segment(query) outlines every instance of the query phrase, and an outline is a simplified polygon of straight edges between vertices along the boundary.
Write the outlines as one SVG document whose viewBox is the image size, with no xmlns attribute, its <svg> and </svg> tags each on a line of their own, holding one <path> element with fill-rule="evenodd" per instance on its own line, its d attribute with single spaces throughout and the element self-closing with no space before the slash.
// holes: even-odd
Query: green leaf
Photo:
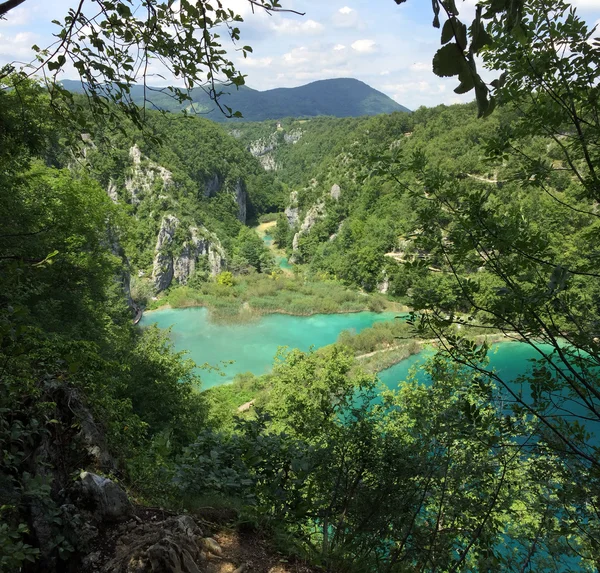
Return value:
<svg viewBox="0 0 600 573">
<path fill-rule="evenodd" d="M 438 50 L 433 59 L 433 72 L 440 77 L 450 77 L 458 75 L 464 67 L 465 63 L 464 54 L 456 44 L 452 43 L 442 47 Z"/>
<path fill-rule="evenodd" d="M 467 30 L 466 25 L 459 20 L 453 17 L 448 19 L 445 23 L 442 30 L 441 41 L 443 45 L 449 42 L 453 39 L 455 39 L 460 48 L 464 50 L 467 46 Z"/>
</svg>

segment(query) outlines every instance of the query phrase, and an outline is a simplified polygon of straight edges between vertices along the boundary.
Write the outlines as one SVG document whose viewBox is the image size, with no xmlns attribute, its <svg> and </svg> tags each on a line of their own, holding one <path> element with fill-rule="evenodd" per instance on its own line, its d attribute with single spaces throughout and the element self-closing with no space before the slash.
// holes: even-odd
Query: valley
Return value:
<svg viewBox="0 0 600 573">
<path fill-rule="evenodd" d="M 358 7 L 312 3 L 318 21 L 266 0 L 239 3 L 256 28 L 222 2 L 98 2 L 80 2 L 58 25 L 55 48 L 33 48 L 36 69 L 4 65 L 0 79 L 0 571 L 24 573 L 87 571 L 91 573 L 301 572 L 355 573 L 594 572 L 600 568 L 600 378 L 600 257 L 599 42 L 577 11 L 561 0 L 500 2 L 481 0 L 468 27 L 452 1 L 433 1 L 436 50 L 422 62 L 407 48 L 421 46 L 421 27 L 387 59 L 382 49 L 412 18 L 421 19 L 421 3 L 397 0 L 390 7 L 412 17 L 373 24 Z M 20 27 L 19 2 L 0 2 L 0 21 Z M 266 49 L 282 48 L 281 56 L 266 58 L 239 40 L 248 31 Z M 260 91 L 246 87 L 245 66 L 271 88 Z M 346 75 L 354 67 L 395 98 Z M 409 110 L 397 102 L 405 96 L 437 104 Z M 374 22 L 384 8 L 369 7 Z M 77 81 L 61 80 L 70 69 Z"/>
</svg>

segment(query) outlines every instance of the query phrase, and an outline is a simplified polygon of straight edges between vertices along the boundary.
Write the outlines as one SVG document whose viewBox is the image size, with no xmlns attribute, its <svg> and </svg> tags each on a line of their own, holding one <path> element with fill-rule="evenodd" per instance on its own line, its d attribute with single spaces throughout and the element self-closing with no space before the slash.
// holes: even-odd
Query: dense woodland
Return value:
<svg viewBox="0 0 600 573">
<path fill-rule="evenodd" d="M 430 572 L 485 571 L 597 571 L 600 566 L 600 451 L 595 432 L 600 424 L 598 241 L 598 75 L 599 47 L 590 29 L 560 0 L 520 2 L 518 14 L 493 2 L 470 30 L 471 50 L 449 58 L 456 45 L 445 25 L 434 69 L 476 89 L 477 103 L 371 117 L 294 119 L 220 126 L 202 118 L 121 109 L 119 102 L 59 94 L 15 71 L 3 75 L 0 95 L 0 571 L 79 571 L 107 524 L 90 522 L 79 484 L 81 470 L 94 471 L 120 484 L 136 503 L 179 513 L 209 507 L 232 512 L 231 527 L 262 532 L 288 558 L 302 559 L 325 571 Z M 202 393 L 202 377 L 186 357 L 173 351 L 167 332 L 132 324 L 141 307 L 177 301 L 204 305 L 234 321 L 244 309 L 278 311 L 278 300 L 294 300 L 293 313 L 350 311 L 403 303 L 415 310 L 408 322 L 392 322 L 316 351 L 282 350 L 268 376 L 241 376 L 234 384 Z M 432 384 L 419 384 L 416 373 L 389 391 L 354 356 L 401 339 L 438 340 L 437 351 L 424 367 Z M 539 348 L 539 358 L 514 386 L 487 369 L 489 345 L 481 336 L 490 331 Z M 293 271 L 283 272 L 251 226 L 275 218 L 274 242 L 294 261 Z M 466 77 L 462 60 L 480 52 L 486 67 L 502 74 L 489 98 L 476 74 Z M 253 398 L 256 408 L 239 414 L 238 405 Z"/>
</svg>

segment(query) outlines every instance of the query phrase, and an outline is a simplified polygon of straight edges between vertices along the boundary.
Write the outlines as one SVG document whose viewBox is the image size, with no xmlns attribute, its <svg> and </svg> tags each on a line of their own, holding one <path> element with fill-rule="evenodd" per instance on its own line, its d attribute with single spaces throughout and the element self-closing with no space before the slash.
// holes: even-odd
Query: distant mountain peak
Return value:
<svg viewBox="0 0 600 573">
<path fill-rule="evenodd" d="M 221 105 L 227 105 L 235 111 L 240 111 L 243 115 L 242 121 L 260 121 L 293 117 L 297 118 L 323 116 L 352 117 L 410 111 L 385 94 L 354 78 L 335 78 L 331 79 L 318 80 L 302 86 L 290 88 L 276 88 L 263 91 L 258 91 L 247 86 L 237 89 L 233 86 L 226 89 L 220 99 Z M 200 114 L 215 121 L 237 121 L 225 118 L 214 103 L 200 87 L 191 91 L 192 102 L 182 106 L 167 94 L 151 90 L 149 98 L 155 107 L 169 111 L 177 111 L 191 107 Z M 66 89 L 76 92 L 82 92 L 81 84 L 77 81 L 66 80 L 62 82 Z M 142 103 L 144 92 L 142 86 L 133 86 L 131 92 L 134 101 Z"/>
</svg>

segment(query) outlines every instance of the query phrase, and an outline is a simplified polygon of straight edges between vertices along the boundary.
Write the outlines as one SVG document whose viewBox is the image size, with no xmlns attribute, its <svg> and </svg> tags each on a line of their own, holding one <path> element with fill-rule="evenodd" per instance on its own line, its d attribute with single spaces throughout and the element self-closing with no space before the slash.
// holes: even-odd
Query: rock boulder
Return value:
<svg viewBox="0 0 600 573">
<path fill-rule="evenodd" d="M 133 508 L 124 490 L 110 479 L 88 472 L 82 472 L 80 476 L 82 488 L 84 495 L 92 505 L 94 514 L 99 520 L 114 521 L 121 521 L 127 518 L 132 512 Z"/>
</svg>

